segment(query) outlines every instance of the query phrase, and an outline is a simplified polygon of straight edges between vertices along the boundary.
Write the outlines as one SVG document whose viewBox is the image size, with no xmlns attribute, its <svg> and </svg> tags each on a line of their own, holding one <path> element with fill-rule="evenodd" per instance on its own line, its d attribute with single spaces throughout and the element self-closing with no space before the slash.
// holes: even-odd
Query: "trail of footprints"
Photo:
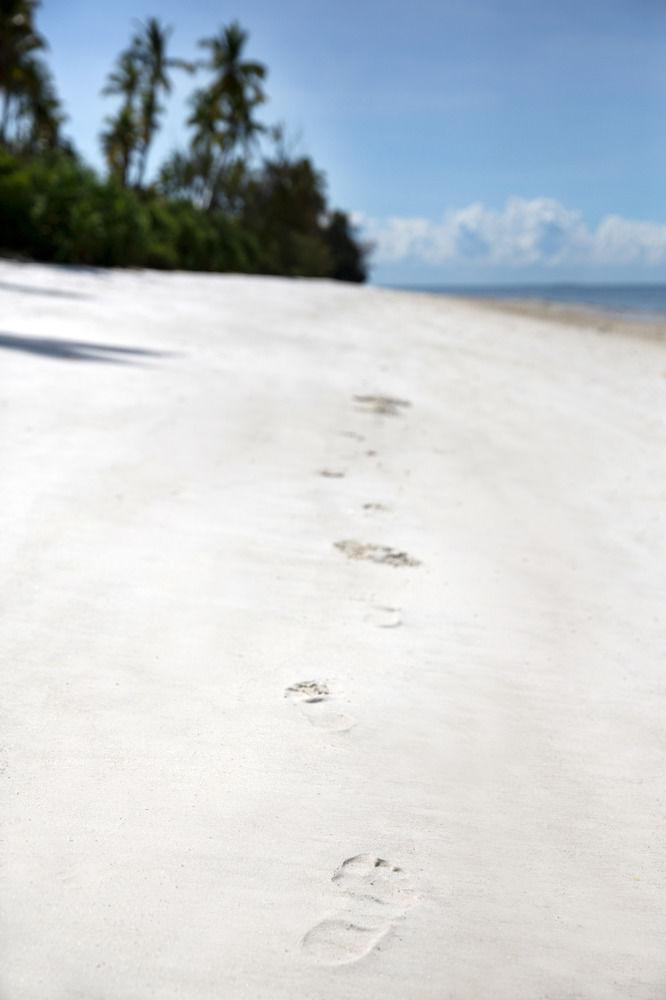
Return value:
<svg viewBox="0 0 666 1000">
<path fill-rule="evenodd" d="M 302 940 L 302 949 L 308 958 L 318 964 L 334 966 L 358 961 L 379 945 L 395 925 L 402 919 L 417 900 L 409 878 L 401 868 L 389 861 L 371 854 L 360 854 L 344 860 L 331 879 L 336 891 L 329 914 L 306 933 Z"/>
<path fill-rule="evenodd" d="M 309 930 L 302 939 L 302 950 L 309 960 L 321 965 L 336 966 L 359 961 L 377 947 L 417 901 L 410 879 L 400 867 L 387 860 L 371 854 L 359 854 L 345 859 L 331 878 L 334 890 L 330 913 Z M 297 681 L 286 689 L 285 696 L 314 727 L 330 732 L 344 732 L 355 726 L 355 720 L 339 708 L 337 700 L 324 680 Z M 406 552 L 387 546 L 350 540 L 335 542 L 335 548 L 352 560 L 363 560 L 393 567 L 417 567 L 421 562 Z M 375 395 L 355 395 L 354 400 L 363 411 L 386 416 L 399 416 L 411 403 L 394 397 Z M 376 604 L 366 614 L 365 621 L 379 628 L 395 628 L 403 624 L 400 608 Z M 321 468 L 319 474 L 325 478 L 343 478 L 345 472 Z M 378 502 L 363 504 L 365 510 L 383 511 L 388 508 Z M 345 436 L 361 441 L 363 436 L 354 432 L 344 432 Z"/>
</svg>

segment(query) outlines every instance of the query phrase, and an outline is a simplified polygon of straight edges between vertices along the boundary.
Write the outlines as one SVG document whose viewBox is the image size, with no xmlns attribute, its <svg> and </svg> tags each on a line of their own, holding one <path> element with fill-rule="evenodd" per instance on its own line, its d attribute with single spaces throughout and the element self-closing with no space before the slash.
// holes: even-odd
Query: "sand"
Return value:
<svg viewBox="0 0 666 1000">
<path fill-rule="evenodd" d="M 666 353 L 662 342 L 467 303 L 322 282 L 243 277 L 71 270 L 7 263 L 0 264 L 0 378 L 2 739 L 0 997 L 11 1000 L 659 1000 L 666 995 L 665 405 Z"/>
</svg>

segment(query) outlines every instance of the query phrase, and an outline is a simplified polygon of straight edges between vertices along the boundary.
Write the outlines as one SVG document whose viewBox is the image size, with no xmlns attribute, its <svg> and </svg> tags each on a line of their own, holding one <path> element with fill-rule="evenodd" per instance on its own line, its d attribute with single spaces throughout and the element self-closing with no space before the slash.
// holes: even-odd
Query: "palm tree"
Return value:
<svg viewBox="0 0 666 1000">
<path fill-rule="evenodd" d="M 106 84 L 102 90 L 102 95 L 107 96 L 122 95 L 125 105 L 131 105 L 138 91 L 141 79 L 138 53 L 134 47 L 130 47 L 119 55 L 116 61 L 115 69 L 109 73 Z"/>
<path fill-rule="evenodd" d="M 138 171 L 138 186 L 142 187 L 149 151 L 158 128 L 160 116 L 164 109 L 160 104 L 160 94 L 168 95 L 172 88 L 169 69 L 181 69 L 191 73 L 194 69 L 193 65 L 182 59 L 167 56 L 168 41 L 173 31 L 172 27 L 162 26 L 157 18 L 149 18 L 140 28 L 133 41 L 133 48 L 140 63 L 142 80 L 140 118 L 140 157 Z"/>
<path fill-rule="evenodd" d="M 200 207 L 208 211 L 218 207 L 225 177 L 230 172 L 234 143 L 231 131 L 227 128 L 219 100 L 212 88 L 200 88 L 194 92 L 190 100 L 192 112 L 186 123 L 193 127 L 189 164 L 192 188 L 197 190 L 197 201 Z"/>
<path fill-rule="evenodd" d="M 109 116 L 106 120 L 108 127 L 101 135 L 102 146 L 110 172 L 118 177 L 124 187 L 128 185 L 131 166 L 140 142 L 139 121 L 136 104 L 141 82 L 141 65 L 136 47 L 132 45 L 118 56 L 115 67 L 108 76 L 106 84 L 101 93 L 106 96 L 120 96 L 122 100 L 121 106 L 115 116 Z"/>
<path fill-rule="evenodd" d="M 216 146 L 222 146 L 220 130 L 221 119 L 219 102 L 211 88 L 200 88 L 195 91 L 189 100 L 193 111 L 186 123 L 193 128 L 192 147 L 198 151 L 210 151 Z"/>
<path fill-rule="evenodd" d="M 109 128 L 101 134 L 102 147 L 111 174 L 119 180 L 124 188 L 128 185 L 130 169 L 134 153 L 137 147 L 139 139 L 137 123 L 130 105 L 124 104 L 116 115 L 106 119 Z"/>
<path fill-rule="evenodd" d="M 0 92 L 2 92 L 2 110 L 0 114 L 0 142 L 6 143 L 8 138 L 8 129 L 12 113 L 17 119 L 17 126 L 25 108 L 25 94 L 30 82 L 32 57 L 35 51 L 46 48 L 46 43 L 34 26 L 34 17 L 38 4 L 38 0 L 2 0 L 0 7 Z"/>
<path fill-rule="evenodd" d="M 246 149 L 263 128 L 253 117 L 254 110 L 266 100 L 262 85 L 266 75 L 266 67 L 257 61 L 244 60 L 243 54 L 249 36 L 236 21 L 222 29 L 217 36 L 201 40 L 198 45 L 210 51 L 209 59 L 200 65 L 213 72 L 214 78 L 209 90 L 218 104 L 218 118 L 227 134 L 231 147 L 240 144 Z"/>
<path fill-rule="evenodd" d="M 193 67 L 185 61 L 167 56 L 167 49 L 172 28 L 161 25 L 157 18 L 149 18 L 145 23 L 139 22 L 139 27 L 128 48 L 121 53 L 102 93 L 122 97 L 122 103 L 117 115 L 108 119 L 109 128 L 102 135 L 102 143 L 110 170 L 122 179 L 124 186 L 130 183 L 132 168 L 136 166 L 135 179 L 136 187 L 142 187 L 149 153 L 164 109 L 159 97 L 170 93 L 172 87 L 169 71 L 175 68 L 192 71 Z"/>
<path fill-rule="evenodd" d="M 263 64 L 243 58 L 248 34 L 235 22 L 221 30 L 217 36 L 201 40 L 198 44 L 209 51 L 209 58 L 197 65 L 212 72 L 214 78 L 207 86 L 197 89 L 190 99 L 191 115 L 186 123 L 193 128 L 190 155 L 190 174 L 194 179 L 189 187 L 197 192 L 197 199 L 202 207 L 210 211 L 225 201 L 227 209 L 232 210 L 245 176 L 246 163 L 253 143 L 265 127 L 254 118 L 255 109 L 266 100 L 262 85 L 267 71 Z"/>
<path fill-rule="evenodd" d="M 51 75 L 45 64 L 41 60 L 33 59 L 26 67 L 24 101 L 25 114 L 30 123 L 27 144 L 32 151 L 43 149 L 54 150 L 60 143 L 60 128 L 65 118 L 62 111 L 60 102 L 56 94 Z"/>
</svg>

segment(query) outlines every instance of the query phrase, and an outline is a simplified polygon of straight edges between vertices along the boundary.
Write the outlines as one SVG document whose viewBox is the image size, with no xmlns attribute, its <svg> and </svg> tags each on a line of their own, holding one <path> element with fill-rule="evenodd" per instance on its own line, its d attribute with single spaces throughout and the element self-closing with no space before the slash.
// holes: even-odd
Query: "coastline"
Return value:
<svg viewBox="0 0 666 1000">
<path fill-rule="evenodd" d="M 470 305 L 514 315 L 520 315 L 539 320 L 548 320 L 568 325 L 605 332 L 621 333 L 631 336 L 641 336 L 651 339 L 662 340 L 666 338 L 666 312 L 650 312 L 646 310 L 632 310 L 628 307 L 618 308 L 539 297 L 514 295 L 508 297 L 502 296 L 465 294 L 463 290 L 437 291 L 428 288 L 377 286 L 387 291 L 397 291 L 425 297 L 434 301 L 441 299 L 466 303 Z"/>
<path fill-rule="evenodd" d="M 663 608 L 666 597 L 666 537 L 663 527 L 665 351 L 657 339 L 605 336 L 592 322 L 515 312 L 479 302 L 306 280 L 154 272 L 94 271 L 0 262 L 3 503 L 0 507 L 2 699 L 3 962 L 0 993 L 15 1000 L 60 996 L 249 1000 L 479 1000 L 521 1000 L 564 995 L 594 1000 L 645 1000 L 659 995 L 666 980 L 666 853 L 663 836 Z"/>
<path fill-rule="evenodd" d="M 562 324 L 594 329 L 599 332 L 614 333 L 660 340 L 666 340 L 666 317 L 647 316 L 597 308 L 591 306 L 562 304 L 542 299 L 486 299 L 465 297 L 464 301 L 476 304 L 494 310 L 541 320 L 548 320 Z"/>
</svg>

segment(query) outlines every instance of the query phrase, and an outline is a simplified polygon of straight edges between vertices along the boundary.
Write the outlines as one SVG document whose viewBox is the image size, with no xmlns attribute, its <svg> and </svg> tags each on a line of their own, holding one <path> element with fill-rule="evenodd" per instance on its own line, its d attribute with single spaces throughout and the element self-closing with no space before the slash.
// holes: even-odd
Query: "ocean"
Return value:
<svg viewBox="0 0 666 1000">
<path fill-rule="evenodd" d="M 538 300 L 565 306 L 579 306 L 604 310 L 633 319 L 666 321 L 666 284 L 604 284 L 598 285 L 576 284 L 531 284 L 527 285 L 455 285 L 401 286 L 403 290 L 415 291 L 433 294 L 451 295 L 477 298 Z"/>
</svg>

